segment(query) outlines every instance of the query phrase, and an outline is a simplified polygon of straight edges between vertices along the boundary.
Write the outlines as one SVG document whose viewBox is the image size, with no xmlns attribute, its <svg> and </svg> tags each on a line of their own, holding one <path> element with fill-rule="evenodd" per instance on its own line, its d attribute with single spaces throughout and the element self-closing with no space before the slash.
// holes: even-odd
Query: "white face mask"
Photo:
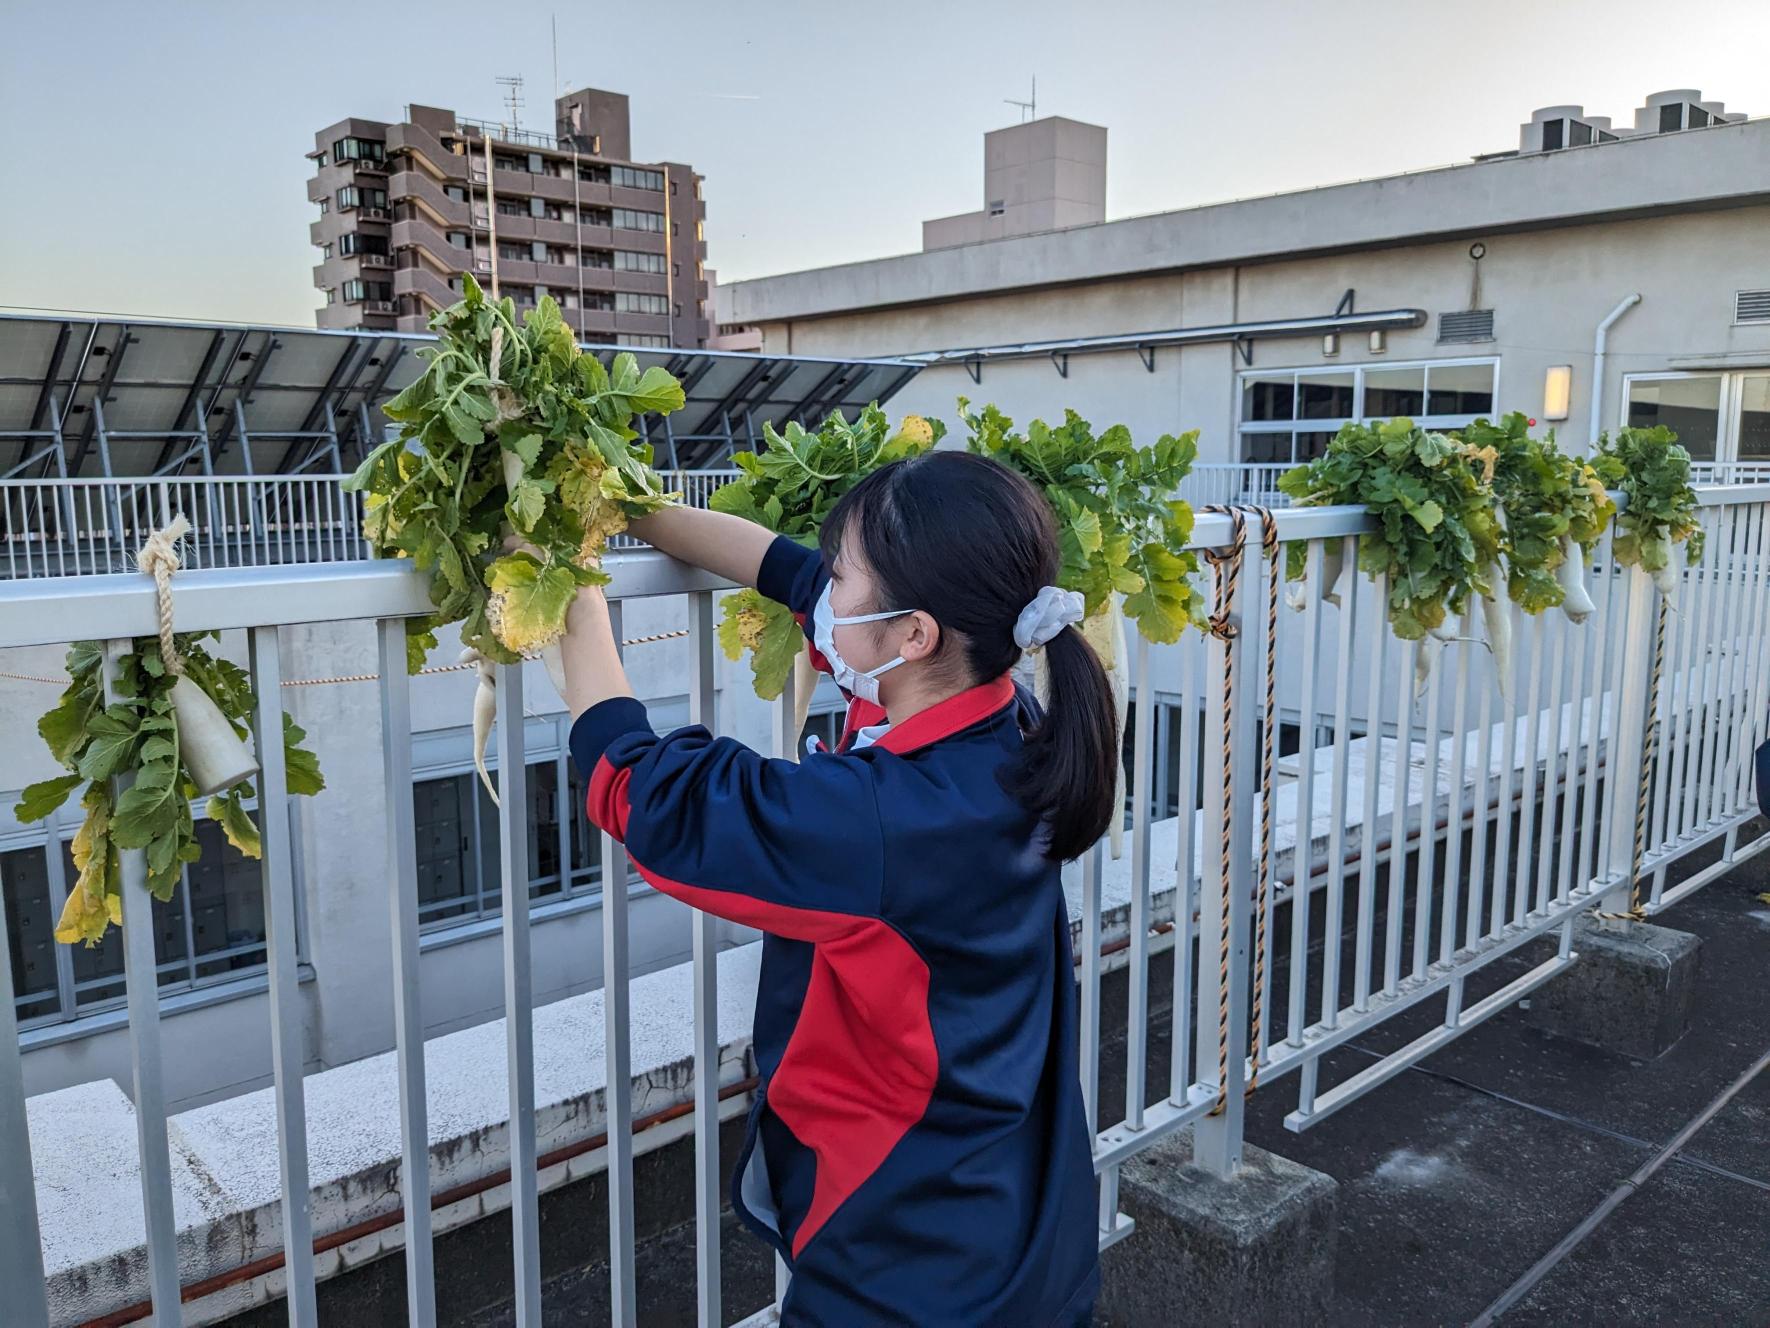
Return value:
<svg viewBox="0 0 1770 1328">
<path fill-rule="evenodd" d="M 887 620 L 909 614 L 916 610 L 903 610 L 839 617 L 835 616 L 830 598 L 831 585 L 827 583 L 815 606 L 813 616 L 815 645 L 829 664 L 834 680 L 839 687 L 853 695 L 875 704 L 879 703 L 878 678 L 884 673 L 906 662 L 901 655 L 869 671 L 857 671 L 843 660 L 835 644 L 833 630 L 835 626 Z"/>
</svg>

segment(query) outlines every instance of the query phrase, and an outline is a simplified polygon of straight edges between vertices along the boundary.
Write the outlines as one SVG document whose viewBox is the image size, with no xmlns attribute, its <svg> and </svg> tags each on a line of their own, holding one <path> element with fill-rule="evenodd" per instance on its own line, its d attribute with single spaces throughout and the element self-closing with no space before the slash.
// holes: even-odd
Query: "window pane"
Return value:
<svg viewBox="0 0 1770 1328">
<path fill-rule="evenodd" d="M 1354 374 L 1350 371 L 1325 373 L 1298 374 L 1298 419 L 1348 419 L 1354 414 Z"/>
<path fill-rule="evenodd" d="M 1742 460 L 1770 460 L 1770 376 L 1756 375 L 1741 379 L 1742 398 L 1740 416 L 1738 422 L 1738 457 Z"/>
<path fill-rule="evenodd" d="M 1335 434 L 1327 432 L 1301 432 L 1296 435 L 1295 452 L 1295 461 L 1301 462 L 1325 455 L 1328 445 Z"/>
<path fill-rule="evenodd" d="M 1585 145 L 1592 143 L 1592 126 L 1584 122 L 1576 121 L 1569 121 L 1569 145 Z"/>
<path fill-rule="evenodd" d="M 1473 365 L 1434 365 L 1429 367 L 1427 414 L 1432 416 L 1449 415 L 1476 415 L 1492 413 L 1494 366 L 1490 364 Z"/>
<path fill-rule="evenodd" d="M 1714 460 L 1719 429 L 1721 378 L 1717 375 L 1675 379 L 1638 380 L 1630 383 L 1628 422 L 1633 427 L 1667 426 L 1695 460 Z"/>
<path fill-rule="evenodd" d="M 17 1018 L 22 1021 L 52 1015 L 59 1009 L 53 935 L 54 925 L 49 890 L 46 852 L 42 847 L 33 847 L 0 854 L 0 894 L 3 894 Z"/>
<path fill-rule="evenodd" d="M 1248 376 L 1243 379 L 1243 422 L 1287 421 L 1294 418 L 1295 389 L 1292 374 L 1269 376 Z"/>
<path fill-rule="evenodd" d="M 483 784 L 477 777 L 462 776 L 469 779 L 478 804 L 479 909 L 483 915 L 495 915 L 501 912 L 501 874 L 499 860 L 501 841 L 498 820 L 498 808 Z M 493 779 L 498 776 L 494 768 Z"/>
<path fill-rule="evenodd" d="M 123 997 L 125 993 L 122 933 L 113 927 L 96 946 L 77 945 L 71 948 L 77 1005 L 83 1007 Z M 187 981 L 189 977 L 185 959 L 184 909 L 186 892 L 180 887 L 169 902 L 154 901 L 151 906 L 160 986 Z M 72 863 L 71 844 L 64 841 L 62 847 L 65 878 L 71 886 L 79 874 Z"/>
<path fill-rule="evenodd" d="M 1659 126 L 1660 132 L 1667 132 L 1679 130 L 1682 124 L 1682 103 L 1673 103 L 1661 106 Z"/>
<path fill-rule="evenodd" d="M 1425 406 L 1425 369 L 1421 367 L 1394 369 L 1366 369 L 1364 377 L 1364 398 L 1362 414 L 1365 418 L 1385 418 L 1397 416 L 1417 417 L 1423 413 Z"/>
<path fill-rule="evenodd" d="M 1543 122 L 1543 146 L 1545 150 L 1554 150 L 1563 147 L 1563 130 L 1564 122 L 1559 119 Z"/>
<path fill-rule="evenodd" d="M 257 966 L 265 963 L 265 926 L 262 885 L 258 861 L 246 857 L 230 844 L 214 821 L 202 820 L 196 826 L 197 840 L 203 851 L 202 859 L 185 870 L 199 978 Z M 219 956 L 205 963 L 206 955 Z"/>
<path fill-rule="evenodd" d="M 560 893 L 562 886 L 560 881 L 557 762 L 550 759 L 528 765 L 528 783 L 530 880 L 545 883 L 531 888 L 531 895 L 548 895 Z"/>
<path fill-rule="evenodd" d="M 1242 437 L 1243 461 L 1253 464 L 1288 463 L 1291 459 L 1292 433 L 1285 432 L 1243 432 Z"/>
<path fill-rule="evenodd" d="M 472 908 L 475 880 L 471 859 L 472 807 L 467 786 L 474 776 L 464 775 L 414 783 L 414 794 L 418 895 L 421 914 L 426 921 L 458 916 Z"/>
</svg>

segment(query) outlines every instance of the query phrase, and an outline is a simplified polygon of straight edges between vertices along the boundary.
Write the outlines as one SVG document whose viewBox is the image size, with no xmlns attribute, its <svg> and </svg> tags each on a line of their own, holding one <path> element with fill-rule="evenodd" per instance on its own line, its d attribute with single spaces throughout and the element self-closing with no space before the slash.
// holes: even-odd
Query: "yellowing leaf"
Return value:
<svg viewBox="0 0 1770 1328">
<path fill-rule="evenodd" d="M 505 648 L 518 653 L 528 652 L 550 643 L 563 634 L 565 615 L 577 591 L 577 582 L 568 566 L 543 567 L 530 555 L 518 553 L 499 558 L 487 568 L 487 580 L 493 591 L 486 612 L 494 635 Z"/>
<path fill-rule="evenodd" d="M 245 856 L 256 859 L 262 858 L 262 845 L 258 828 L 251 816 L 242 806 L 237 796 L 231 795 L 224 797 L 211 797 L 206 809 L 209 818 L 219 824 L 229 842 Z"/>
</svg>

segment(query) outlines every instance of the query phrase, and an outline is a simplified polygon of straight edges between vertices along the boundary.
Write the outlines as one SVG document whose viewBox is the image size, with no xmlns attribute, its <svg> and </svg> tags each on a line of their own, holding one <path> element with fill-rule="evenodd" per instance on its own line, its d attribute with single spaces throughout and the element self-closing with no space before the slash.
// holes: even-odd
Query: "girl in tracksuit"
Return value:
<svg viewBox="0 0 1770 1328">
<path fill-rule="evenodd" d="M 1077 1066 L 1077 1022 L 1069 922 L 1058 869 L 1100 837 L 1112 816 L 1117 734 L 1106 674 L 1079 632 L 1080 596 L 1054 588 L 1061 557 L 1046 500 L 1021 476 L 981 457 L 940 450 L 884 467 L 857 485 L 829 514 L 816 552 L 730 516 L 678 507 L 636 522 L 632 530 L 664 551 L 785 603 L 803 622 L 815 662 L 851 699 L 839 747 L 778 761 L 696 725 L 659 736 L 625 680 L 601 592 L 582 590 L 570 613 L 564 652 L 573 757 L 589 780 L 589 818 L 621 841 L 650 883 L 690 905 L 766 932 L 753 1036 L 761 1084 L 732 1186 L 733 1209 L 791 1265 L 783 1322 L 844 1328 L 870 1324 L 1038 1327 L 1086 1324 L 1098 1284 L 1096 1194 Z M 1025 651 L 1043 648 L 1050 673 L 1049 714 L 1008 676 Z"/>
</svg>

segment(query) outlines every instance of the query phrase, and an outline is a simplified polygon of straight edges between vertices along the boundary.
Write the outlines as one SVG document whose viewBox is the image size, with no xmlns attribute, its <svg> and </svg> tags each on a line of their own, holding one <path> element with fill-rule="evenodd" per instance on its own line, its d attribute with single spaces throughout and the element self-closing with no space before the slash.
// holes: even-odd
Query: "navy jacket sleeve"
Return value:
<svg viewBox="0 0 1770 1328">
<path fill-rule="evenodd" d="M 786 606 L 803 623 L 809 618 L 828 578 L 821 555 L 815 548 L 807 548 L 785 536 L 777 536 L 766 553 L 759 569 L 757 587 L 761 594 Z"/>
<path fill-rule="evenodd" d="M 640 871 L 655 887 L 707 912 L 795 940 L 831 940 L 880 915 L 883 851 L 870 762 L 822 759 L 802 764 L 765 758 L 732 738 L 713 738 L 703 726 L 689 726 L 660 737 L 651 730 L 643 705 L 631 698 L 615 698 L 591 708 L 575 721 L 570 740 L 575 762 L 589 777 L 588 812 L 592 822 L 623 842 Z"/>
</svg>

